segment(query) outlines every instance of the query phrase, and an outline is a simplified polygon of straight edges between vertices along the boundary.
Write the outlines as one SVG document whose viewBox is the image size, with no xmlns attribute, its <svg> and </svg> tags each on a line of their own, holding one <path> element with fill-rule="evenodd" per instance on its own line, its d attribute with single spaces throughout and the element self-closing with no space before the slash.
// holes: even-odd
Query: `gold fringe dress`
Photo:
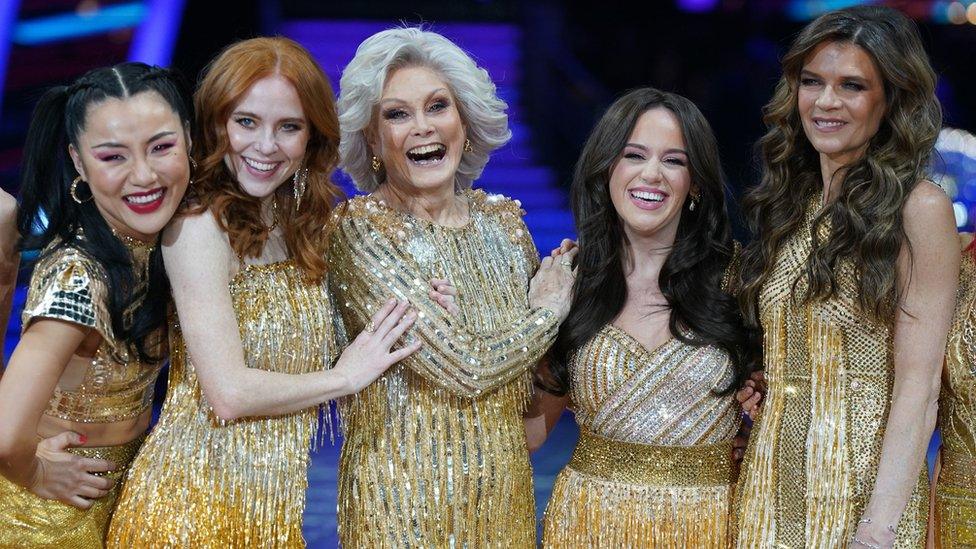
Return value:
<svg viewBox="0 0 976 549">
<path fill-rule="evenodd" d="M 38 319 L 57 319 L 96 330 L 103 339 L 86 370 L 76 383 L 66 384 L 62 378 L 43 414 L 77 423 L 107 423 L 134 419 L 145 413 L 152 403 L 154 383 L 162 367 L 163 362 L 145 363 L 139 361 L 133 349 L 115 339 L 107 306 L 108 290 L 104 271 L 98 263 L 74 247 L 61 246 L 56 242 L 47 248 L 34 268 L 22 317 L 23 331 Z M 83 510 L 52 500 L 43 499 L 0 476 L 0 548 L 98 548 L 102 545 L 122 482 L 117 483 L 105 497 L 94 499 L 91 508 Z M 140 437 L 118 446 L 68 448 L 69 452 L 82 457 L 112 460 L 119 468 L 105 476 L 119 481 L 145 437 Z M 124 241 L 129 248 L 137 278 L 144 277 L 152 247 Z M 166 348 L 150 342 L 149 351 L 152 355 L 163 357 Z M 166 343 L 160 331 L 157 343 Z"/>
<path fill-rule="evenodd" d="M 338 517 L 340 542 L 347 548 L 415 547 L 534 548 L 536 535 L 533 487 L 522 416 L 529 395 L 531 370 L 556 337 L 557 319 L 549 309 L 530 309 L 527 298 L 528 284 L 539 259 L 516 202 L 479 191 L 465 191 L 470 209 L 470 222 L 459 228 L 443 227 L 391 209 L 373 197 L 355 197 L 336 213 L 330 251 L 333 293 L 349 334 L 361 331 L 373 312 L 392 296 L 409 300 L 420 314 L 410 334 L 421 339 L 424 346 L 363 391 L 341 404 L 345 436 L 338 475 Z M 448 278 L 458 288 L 460 315 L 452 318 L 428 297 L 429 278 Z"/>
<path fill-rule="evenodd" d="M 734 374 L 728 354 L 713 346 L 692 346 L 673 338 L 654 350 L 648 350 L 625 331 L 608 324 L 569 358 L 571 396 L 581 437 L 570 461 L 556 479 L 544 519 L 544 546 L 552 549 L 592 547 L 657 548 L 661 547 L 728 548 L 733 478 L 731 443 L 738 429 L 741 410 L 732 395 L 718 396 L 711 391 L 731 384 Z"/>
<path fill-rule="evenodd" d="M 839 289 L 833 299 L 801 302 L 806 289 L 805 264 L 813 246 L 812 230 L 820 204 L 820 196 L 810 199 L 802 226 L 780 246 L 773 269 L 759 294 L 760 319 L 764 334 L 763 352 L 768 389 L 759 418 L 755 423 L 743 463 L 737 493 L 738 546 L 745 548 L 813 548 L 846 547 L 851 540 L 874 487 L 891 399 L 894 376 L 892 328 L 859 311 L 855 267 L 850 261 L 842 261 L 835 271 Z M 897 527 L 896 548 L 924 546 L 927 516 L 927 475 L 923 470 Z M 829 227 L 821 224 L 818 234 L 822 243 L 829 234 Z"/>
<path fill-rule="evenodd" d="M 305 498 L 310 446 L 316 435 L 319 419 L 318 406 L 284 416 L 247 418 L 225 422 L 217 419 L 203 394 L 191 358 L 187 352 L 180 327 L 174 316 L 170 330 L 172 354 L 167 395 L 160 418 L 131 467 L 107 540 L 109 547 L 132 548 L 186 547 L 201 548 L 260 548 L 305 547 L 301 529 Z M 325 283 L 311 284 L 292 260 L 244 267 L 229 284 L 247 367 L 292 374 L 308 373 L 330 367 L 336 347 L 331 300 Z"/>
<path fill-rule="evenodd" d="M 942 439 L 942 463 L 936 491 L 936 505 L 940 523 L 939 530 L 941 545 L 944 549 L 976 548 L 976 258 L 971 247 L 963 253 L 956 309 L 949 335 L 940 401 L 940 424 Z"/>
</svg>

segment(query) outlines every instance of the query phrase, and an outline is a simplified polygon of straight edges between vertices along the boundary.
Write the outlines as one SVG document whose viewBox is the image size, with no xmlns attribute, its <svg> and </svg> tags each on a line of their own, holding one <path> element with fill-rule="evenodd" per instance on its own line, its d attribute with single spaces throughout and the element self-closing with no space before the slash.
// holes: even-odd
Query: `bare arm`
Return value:
<svg viewBox="0 0 976 549">
<path fill-rule="evenodd" d="M 569 406 L 570 398 L 568 394 L 560 396 L 556 395 L 536 386 L 530 404 L 523 417 L 525 426 L 528 450 L 533 453 L 542 446 L 560 418 L 564 410 Z M 548 355 L 540 362 L 538 375 L 544 379 L 551 378 L 548 368 L 549 360 Z"/>
<path fill-rule="evenodd" d="M 892 401 L 887 421 L 876 482 L 858 529 L 857 539 L 887 547 L 893 544 L 896 535 L 887 526 L 897 525 L 919 476 L 937 417 L 937 404 L 946 338 L 953 310 L 960 262 L 959 243 L 954 224 L 953 211 L 944 193 L 932 184 L 922 182 L 912 193 L 904 206 L 904 225 L 908 240 L 899 257 L 897 269 L 898 292 L 901 297 L 894 330 L 894 383 Z M 908 243 L 913 256 L 908 256 Z"/>
<path fill-rule="evenodd" d="M 41 319 L 30 325 L 17 345 L 5 374 L 0 381 L 0 434 L 0 474 L 17 484 L 30 489 L 37 495 L 50 499 L 57 499 L 80 508 L 86 508 L 92 504 L 86 498 L 100 498 L 112 484 L 111 480 L 95 476 L 90 473 L 110 471 L 115 465 L 103 460 L 93 460 L 79 457 L 64 451 L 68 445 L 83 445 L 84 439 L 75 433 L 66 433 L 37 444 L 38 424 L 64 369 L 74 353 L 92 330 L 85 327 L 59 320 Z"/>
<path fill-rule="evenodd" d="M 16 222 L 17 203 L 13 197 L 4 191 L 0 189 L 0 328 L 4 334 L 8 325 L 20 262 L 20 255 L 16 248 L 18 237 Z M 2 353 L 0 353 L 0 371 L 3 367 L 2 360 Z"/>
<path fill-rule="evenodd" d="M 163 242 L 163 255 L 188 353 L 192 358 L 203 391 L 216 416 L 226 420 L 250 416 L 271 416 L 292 413 L 357 391 L 374 380 L 390 366 L 419 348 L 419 342 L 390 353 L 390 348 L 413 322 L 415 315 L 407 313 L 408 303 L 387 301 L 374 316 L 375 331 L 362 333 L 352 341 L 332 369 L 297 375 L 266 371 L 246 367 L 242 344 L 229 290 L 229 266 L 236 262 L 226 236 L 209 213 L 175 220 L 165 232 Z"/>
</svg>

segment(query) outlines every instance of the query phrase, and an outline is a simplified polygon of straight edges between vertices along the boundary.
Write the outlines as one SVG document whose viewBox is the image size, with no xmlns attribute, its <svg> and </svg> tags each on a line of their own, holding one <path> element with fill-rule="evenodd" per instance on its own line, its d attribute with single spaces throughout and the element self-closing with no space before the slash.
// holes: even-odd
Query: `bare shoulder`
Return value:
<svg viewBox="0 0 976 549">
<path fill-rule="evenodd" d="M 182 272 L 192 277 L 201 272 L 213 274 L 225 272 L 229 273 L 237 264 L 227 235 L 220 227 L 213 215 L 208 210 L 197 214 L 185 215 L 174 218 L 164 230 L 162 241 L 162 250 L 167 272 L 171 278 L 181 278 Z"/>
<path fill-rule="evenodd" d="M 905 203 L 903 212 L 906 222 L 922 219 L 930 220 L 934 218 L 946 219 L 946 215 L 953 219 L 951 201 L 942 188 L 928 180 L 922 180 L 910 193 Z"/>
<path fill-rule="evenodd" d="M 17 211 L 17 202 L 14 196 L 2 189 L 0 189 L 0 223 L 15 222 Z"/>
<path fill-rule="evenodd" d="M 221 242 L 229 247 L 229 239 L 226 233 L 221 228 L 211 211 L 207 210 L 199 213 L 175 216 L 166 227 L 163 233 L 162 243 L 164 247 L 174 247 L 193 246 L 208 247 Z"/>
</svg>

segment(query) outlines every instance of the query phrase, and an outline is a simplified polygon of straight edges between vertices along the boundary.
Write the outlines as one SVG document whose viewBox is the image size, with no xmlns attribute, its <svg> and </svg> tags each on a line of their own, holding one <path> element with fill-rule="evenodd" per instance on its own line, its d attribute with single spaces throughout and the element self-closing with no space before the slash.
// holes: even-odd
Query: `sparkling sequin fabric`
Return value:
<svg viewBox="0 0 976 549">
<path fill-rule="evenodd" d="M 191 358 L 187 353 L 180 328 L 174 320 L 171 330 L 172 357 L 167 395 L 161 417 L 132 465 L 108 534 L 107 546 L 123 548 L 191 547 L 195 548 L 265 548 L 304 547 L 301 528 L 305 498 L 310 443 L 314 440 L 319 418 L 317 407 L 281 417 L 253 418 L 224 422 L 216 418 L 202 393 Z M 248 367 L 294 374 L 312 372 L 330 366 L 335 349 L 332 305 L 325 284 L 309 284 L 293 261 L 245 267 L 229 285 Z"/>
<path fill-rule="evenodd" d="M 69 387 L 59 382 L 44 414 L 82 423 L 114 422 L 138 417 L 151 405 L 155 380 L 162 367 L 162 361 L 150 364 L 140 362 L 133 350 L 115 339 L 107 306 L 107 291 L 104 272 L 94 260 L 73 247 L 58 247 L 55 241 L 35 265 L 22 318 L 22 325 L 25 330 L 38 318 L 50 318 L 70 322 L 94 329 L 102 336 L 102 340 L 80 383 Z M 130 247 L 136 276 L 143 278 L 151 247 Z M 153 356 L 164 356 L 164 348 L 157 346 L 148 349 Z M 165 343 L 160 334 L 158 343 Z"/>
<path fill-rule="evenodd" d="M 865 506 L 873 490 L 892 393 L 894 373 L 891 330 L 858 311 L 855 266 L 845 261 L 837 267 L 838 295 L 828 300 L 801 303 L 807 285 L 803 275 L 806 261 L 812 249 L 812 225 L 820 204 L 817 196 L 808 205 L 804 225 L 780 247 L 773 269 L 761 292 L 759 305 L 764 337 L 764 359 L 768 390 L 761 413 L 752 431 L 737 492 L 738 547 L 753 548 L 845 547 L 852 537 Z M 927 516 L 927 480 L 924 470 L 897 527 L 898 535 L 895 547 L 923 547 Z M 820 237 L 827 237 L 830 229 L 821 225 Z"/>
<path fill-rule="evenodd" d="M 976 548 L 976 259 L 971 248 L 963 253 L 956 307 L 949 335 L 939 408 L 942 440 L 942 464 L 937 486 L 936 501 L 940 522 L 941 546 L 946 549 L 965 548 Z"/>
<path fill-rule="evenodd" d="M 529 390 L 530 370 L 554 340 L 557 326 L 555 315 L 547 309 L 529 309 L 527 297 L 528 283 L 539 259 L 515 202 L 469 190 L 470 222 L 459 229 L 439 226 L 390 209 L 371 196 L 354 198 L 335 215 L 330 254 L 332 290 L 350 336 L 361 331 L 373 312 L 392 296 L 410 300 L 420 314 L 410 333 L 424 342 L 421 350 L 392 368 L 386 375 L 341 406 L 346 437 L 340 458 L 338 519 L 340 540 L 345 547 L 433 547 L 504 548 L 535 547 L 534 497 L 522 416 Z M 460 315 L 452 318 L 428 297 L 430 277 L 449 279 L 459 290 Z"/>
<path fill-rule="evenodd" d="M 96 549 L 102 547 L 112 512 L 122 483 L 118 481 L 106 496 L 94 500 L 90 509 L 83 510 L 55 501 L 40 498 L 0 476 L 0 548 L 73 549 Z M 103 476 L 119 481 L 145 438 L 141 436 L 120 446 L 70 448 L 69 452 L 85 458 L 110 460 L 117 465 L 117 469 Z"/>
<path fill-rule="evenodd" d="M 570 462 L 558 476 L 545 514 L 544 545 L 551 548 L 610 547 L 650 548 L 659 547 L 729 548 L 729 523 L 732 485 L 731 440 L 738 430 L 740 410 L 732 395 L 717 396 L 711 390 L 726 387 L 734 374 L 727 354 L 712 346 L 694 347 L 673 339 L 650 352 L 629 334 L 609 324 L 573 355 L 570 361 L 570 394 L 582 435 Z"/>
</svg>

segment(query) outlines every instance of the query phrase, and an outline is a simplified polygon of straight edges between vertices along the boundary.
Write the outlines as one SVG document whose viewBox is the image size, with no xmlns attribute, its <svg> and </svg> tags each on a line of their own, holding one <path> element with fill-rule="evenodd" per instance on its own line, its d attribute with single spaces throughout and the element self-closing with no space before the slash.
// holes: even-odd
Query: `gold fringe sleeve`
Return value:
<svg viewBox="0 0 976 549">
<path fill-rule="evenodd" d="M 507 327 L 492 332 L 476 333 L 465 324 L 463 317 L 454 318 L 428 296 L 429 280 L 434 273 L 423 273 L 414 258 L 375 223 L 373 217 L 361 206 L 341 207 L 334 213 L 330 238 L 330 261 L 332 289 L 350 335 L 358 333 L 372 314 L 390 297 L 409 300 L 418 311 L 418 319 L 411 331 L 411 336 L 422 338 L 422 350 L 401 362 L 422 377 L 460 397 L 473 398 L 501 387 L 526 374 L 553 342 L 559 324 L 555 313 L 545 308 L 528 309 L 527 304 L 508 303 L 515 315 Z M 529 235 L 525 230 L 523 236 L 512 235 L 513 243 L 523 242 Z M 460 299 L 481 299 L 479 295 L 463 295 Z M 424 245 L 436 250 L 440 243 L 429 242 Z M 485 256 L 486 262 L 500 259 Z M 525 244 L 518 244 L 524 252 Z M 404 242 L 407 235 L 401 231 Z"/>
</svg>

